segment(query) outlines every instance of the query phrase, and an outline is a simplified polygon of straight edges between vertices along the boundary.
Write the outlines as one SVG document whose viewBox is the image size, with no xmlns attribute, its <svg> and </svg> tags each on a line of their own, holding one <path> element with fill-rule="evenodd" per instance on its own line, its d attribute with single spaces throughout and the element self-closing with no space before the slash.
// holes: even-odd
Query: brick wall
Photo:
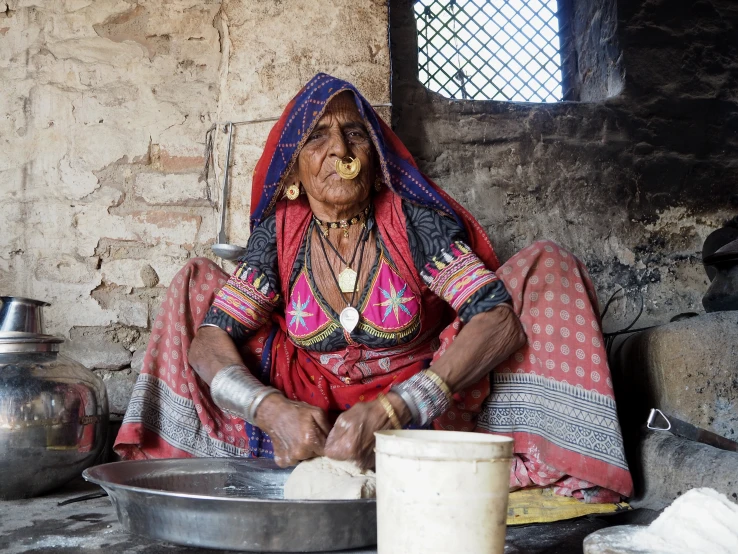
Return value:
<svg viewBox="0 0 738 554">
<path fill-rule="evenodd" d="M 0 0 L 0 248 L 0 294 L 30 296 L 52 303 L 46 310 L 47 332 L 67 337 L 66 352 L 102 374 L 110 390 L 112 412 L 123 414 L 158 304 L 173 275 L 191 256 L 208 256 L 217 231 L 219 192 L 226 138 L 221 131 L 216 136 L 217 179 L 202 180 L 205 131 L 215 122 L 278 116 L 289 99 L 316 73 L 322 70 L 353 81 L 375 102 L 389 102 L 389 60 L 386 4 L 379 0 L 357 3 L 346 0 L 146 0 L 68 0 L 64 1 Z M 234 133 L 231 212 L 227 227 L 233 243 L 246 243 L 251 175 L 271 124 L 238 126 Z"/>
</svg>

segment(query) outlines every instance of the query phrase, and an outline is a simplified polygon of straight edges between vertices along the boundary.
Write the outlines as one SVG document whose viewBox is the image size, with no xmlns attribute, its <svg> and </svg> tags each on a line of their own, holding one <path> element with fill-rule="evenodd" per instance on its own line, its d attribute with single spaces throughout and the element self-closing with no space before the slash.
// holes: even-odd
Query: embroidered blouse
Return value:
<svg viewBox="0 0 738 554">
<path fill-rule="evenodd" d="M 346 348 L 350 342 L 380 349 L 405 344 L 413 340 L 419 332 L 419 301 L 400 276 L 384 244 L 383 238 L 376 232 L 376 256 L 364 289 L 360 294 L 357 310 L 361 314 L 360 322 L 349 336 L 339 324 L 339 316 L 324 299 L 313 279 L 311 263 L 310 231 L 302 245 L 290 279 L 290 298 L 281 299 L 277 263 L 276 218 L 273 214 L 254 230 L 247 244 L 247 249 L 227 283 L 218 293 L 203 323 L 223 328 L 237 342 L 247 338 L 268 321 L 272 310 L 284 308 L 289 336 L 300 347 L 321 352 L 332 352 Z M 509 294 L 494 272 L 486 268 L 466 244 L 465 232 L 455 221 L 433 210 L 403 201 L 408 237 L 415 267 L 428 287 L 451 305 L 462 321 L 467 322 L 475 315 L 510 300 Z M 370 214 L 366 224 L 373 227 L 374 221 Z"/>
</svg>

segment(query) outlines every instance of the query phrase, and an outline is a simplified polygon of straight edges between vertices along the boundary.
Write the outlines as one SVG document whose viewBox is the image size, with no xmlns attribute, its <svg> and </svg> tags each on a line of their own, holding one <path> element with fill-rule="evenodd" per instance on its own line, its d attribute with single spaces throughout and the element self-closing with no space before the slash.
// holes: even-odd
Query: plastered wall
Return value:
<svg viewBox="0 0 738 554">
<path fill-rule="evenodd" d="M 216 235 L 226 136 L 216 133 L 216 173 L 206 181 L 202 174 L 205 132 L 213 123 L 279 116 L 283 107 L 307 80 L 320 70 L 351 80 L 374 102 L 389 103 L 388 11 L 384 1 L 318 0 L 7 0 L 0 5 L 0 294 L 26 296 L 46 300 L 47 332 L 67 337 L 66 352 L 102 374 L 108 385 L 113 413 L 123 412 L 141 360 L 150 325 L 166 286 L 187 258 L 209 254 Z M 272 123 L 236 126 L 234 136 L 230 214 L 227 228 L 232 242 L 246 244 L 251 175 Z"/>
</svg>

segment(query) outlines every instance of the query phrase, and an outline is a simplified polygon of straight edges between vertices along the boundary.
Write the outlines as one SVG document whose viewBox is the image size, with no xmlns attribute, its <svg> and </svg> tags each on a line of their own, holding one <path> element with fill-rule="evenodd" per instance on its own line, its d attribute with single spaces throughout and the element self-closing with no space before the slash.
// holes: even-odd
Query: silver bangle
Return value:
<svg viewBox="0 0 738 554">
<path fill-rule="evenodd" d="M 419 415 L 415 422 L 423 428 L 448 410 L 451 404 L 451 399 L 437 382 L 423 370 L 406 381 L 394 386 L 392 390 L 400 395 L 407 403 L 409 408 L 414 405 Z M 407 396 L 411 401 L 405 400 Z"/>
<path fill-rule="evenodd" d="M 256 414 L 258 409 L 260 405 L 269 395 L 280 392 L 279 390 L 273 387 L 267 387 L 265 386 L 263 390 L 260 391 L 252 402 L 249 411 L 249 417 L 248 421 L 253 425 L 256 420 Z"/>
<path fill-rule="evenodd" d="M 245 366 L 237 364 L 226 367 L 217 372 L 210 385 L 211 396 L 214 402 L 221 410 L 241 418 L 253 425 L 257 407 L 269 395 L 279 390 L 264 385 L 250 373 Z"/>
<path fill-rule="evenodd" d="M 412 420 L 415 424 L 420 422 L 420 412 L 417 405 L 411 395 L 408 391 L 396 386 L 389 389 L 399 395 L 405 403 L 411 413 Z"/>
</svg>

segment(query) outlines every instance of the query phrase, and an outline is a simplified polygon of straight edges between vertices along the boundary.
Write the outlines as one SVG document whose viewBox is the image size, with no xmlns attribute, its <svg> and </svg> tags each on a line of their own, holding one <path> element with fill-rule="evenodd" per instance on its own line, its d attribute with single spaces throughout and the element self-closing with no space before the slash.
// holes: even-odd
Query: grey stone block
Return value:
<svg viewBox="0 0 738 554">
<path fill-rule="evenodd" d="M 146 350 L 145 346 L 135 351 L 133 354 L 131 362 L 131 367 L 136 373 L 140 373 L 142 369 L 143 365 L 143 360 Z"/>
<path fill-rule="evenodd" d="M 116 370 L 129 366 L 132 358 L 132 353 L 121 344 L 107 341 L 102 337 L 85 337 L 62 344 L 62 353 L 78 361 L 89 369 L 105 369 Z"/>
<path fill-rule="evenodd" d="M 710 487 L 724 494 L 734 502 L 738 502 L 738 453 L 722 450 L 703 444 L 676 437 L 667 432 L 648 432 L 644 436 L 636 459 L 631 461 L 639 489 L 638 497 L 630 501 L 633 507 L 661 510 L 682 494 L 693 488 L 700 487 Z"/>
<path fill-rule="evenodd" d="M 650 408 L 658 408 L 673 416 L 733 440 L 738 440 L 738 311 L 712 313 L 664 325 L 632 335 L 614 349 L 611 360 L 616 381 L 616 393 L 624 426 L 638 426 L 644 423 Z"/>
<path fill-rule="evenodd" d="M 97 375 L 102 378 L 107 390 L 111 419 L 115 419 L 115 416 L 122 416 L 126 411 L 138 374 L 130 368 L 118 371 L 102 370 L 96 372 Z"/>
</svg>

